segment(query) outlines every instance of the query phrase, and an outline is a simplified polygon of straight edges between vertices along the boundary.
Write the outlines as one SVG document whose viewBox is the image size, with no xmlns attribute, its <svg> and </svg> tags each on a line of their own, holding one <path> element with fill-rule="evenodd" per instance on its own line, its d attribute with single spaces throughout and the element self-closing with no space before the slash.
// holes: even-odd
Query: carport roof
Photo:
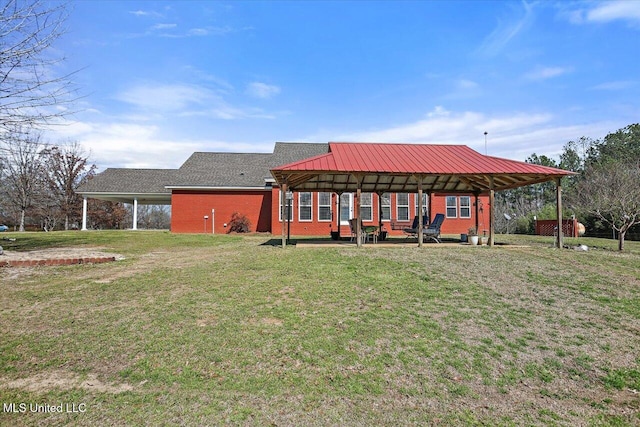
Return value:
<svg viewBox="0 0 640 427">
<path fill-rule="evenodd" d="M 464 145 L 443 145 L 330 142 L 328 153 L 287 164 L 270 170 L 273 176 L 279 184 L 285 183 L 294 191 L 321 191 L 354 192 L 359 187 L 366 192 L 416 192 L 420 180 L 423 190 L 429 192 L 485 192 L 491 189 L 503 190 L 547 181 L 574 173 L 565 170 L 501 158 L 483 155 Z"/>
</svg>

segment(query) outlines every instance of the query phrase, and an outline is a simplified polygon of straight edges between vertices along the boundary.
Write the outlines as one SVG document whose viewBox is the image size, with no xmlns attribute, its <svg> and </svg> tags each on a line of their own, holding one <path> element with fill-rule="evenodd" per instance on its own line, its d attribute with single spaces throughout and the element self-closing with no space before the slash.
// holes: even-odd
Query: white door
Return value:
<svg viewBox="0 0 640 427">
<path fill-rule="evenodd" d="M 349 219 L 353 218 L 353 211 L 354 213 L 353 204 L 353 193 L 343 193 L 340 197 L 340 221 L 341 225 L 349 225 Z"/>
</svg>

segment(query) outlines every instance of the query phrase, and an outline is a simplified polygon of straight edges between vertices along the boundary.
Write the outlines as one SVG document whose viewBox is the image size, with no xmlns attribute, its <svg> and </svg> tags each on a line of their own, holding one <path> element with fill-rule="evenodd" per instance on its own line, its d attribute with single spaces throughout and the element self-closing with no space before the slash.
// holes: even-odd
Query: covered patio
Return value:
<svg viewBox="0 0 640 427">
<path fill-rule="evenodd" d="M 136 169 L 110 168 L 101 173 L 100 179 L 93 179 L 84 184 L 79 193 L 83 198 L 82 230 L 87 230 L 88 198 L 128 204 L 132 204 L 132 229 L 137 231 L 137 211 L 138 205 L 171 205 L 171 191 L 165 188 L 165 184 L 174 177 L 176 170 L 172 169 Z"/>
<path fill-rule="evenodd" d="M 270 171 L 281 189 L 282 207 L 286 206 L 285 194 L 289 191 L 352 193 L 357 194 L 356 217 L 360 212 L 361 192 L 381 193 L 418 193 L 418 223 L 423 224 L 422 193 L 473 194 L 476 200 L 474 209 L 478 209 L 478 196 L 489 195 L 489 246 L 495 245 L 494 202 L 495 192 L 549 181 L 556 182 L 557 218 L 557 232 L 556 247 L 562 247 L 562 195 L 561 178 L 574 173 L 569 171 L 491 156 L 483 155 L 463 145 L 389 144 L 383 143 L 348 143 L 330 142 L 328 153 L 280 166 Z M 356 238 L 357 246 L 362 246 L 362 227 L 357 220 Z M 286 226 L 282 221 L 282 246 L 286 247 Z M 423 229 L 418 227 L 418 247 L 423 245 Z"/>
</svg>

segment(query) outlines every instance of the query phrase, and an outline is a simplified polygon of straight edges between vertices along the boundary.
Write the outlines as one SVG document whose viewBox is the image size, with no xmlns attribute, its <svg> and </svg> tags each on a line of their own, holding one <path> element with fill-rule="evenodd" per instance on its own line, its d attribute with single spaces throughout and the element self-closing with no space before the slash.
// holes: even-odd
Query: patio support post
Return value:
<svg viewBox="0 0 640 427">
<path fill-rule="evenodd" d="M 86 231 L 87 229 L 87 211 L 88 207 L 87 196 L 83 197 L 83 204 L 82 223 L 82 231 Z"/>
<path fill-rule="evenodd" d="M 418 187 L 418 247 L 423 247 L 423 215 L 422 196 L 423 192 L 422 183 L 422 177 L 423 176 L 419 175 L 414 177 L 417 181 Z"/>
<path fill-rule="evenodd" d="M 285 214 L 289 213 L 286 207 L 287 200 L 286 199 L 286 195 L 288 188 L 286 181 L 281 187 L 281 228 L 282 248 L 286 248 L 286 240 L 287 236 L 286 231 L 286 223 Z"/>
<path fill-rule="evenodd" d="M 133 224 L 132 228 L 133 230 L 137 230 L 138 215 L 137 216 L 138 204 L 138 199 L 136 198 L 134 198 L 133 203 Z"/>
<path fill-rule="evenodd" d="M 480 217 L 479 194 L 480 193 L 476 192 L 474 193 L 475 203 L 474 201 L 475 207 L 475 224 L 476 232 L 479 232 L 479 219 Z"/>
<path fill-rule="evenodd" d="M 495 185 L 493 176 L 490 176 L 489 208 L 490 215 L 489 216 L 489 239 L 488 244 L 490 247 L 494 246 L 495 240 L 495 223 L 494 212 L 495 190 Z"/>
<path fill-rule="evenodd" d="M 378 227 L 380 237 L 382 234 L 383 221 L 382 214 L 382 192 L 378 191 L 376 194 L 378 195 L 378 207 L 379 225 L 379 229 Z"/>
<path fill-rule="evenodd" d="M 362 197 L 362 176 L 358 175 L 353 175 L 358 185 L 356 188 L 356 218 L 358 218 L 358 221 L 356 221 L 356 238 L 358 247 L 362 247 L 362 216 L 360 210 L 360 201 Z"/>
<path fill-rule="evenodd" d="M 356 205 L 356 209 L 358 221 L 356 221 L 356 232 L 357 246 L 360 247 L 362 246 L 362 227 L 361 218 L 362 218 L 360 210 L 361 210 L 361 183 L 359 178 L 358 181 L 357 192 L 356 194 L 357 198 Z"/>
<path fill-rule="evenodd" d="M 557 236 L 555 244 L 557 248 L 563 248 L 563 238 L 562 221 L 563 223 L 562 214 L 562 194 L 561 179 L 556 177 L 556 188 L 557 210 Z"/>
<path fill-rule="evenodd" d="M 341 229 L 340 231 L 341 223 L 341 194 L 343 193 L 336 193 L 337 197 L 337 203 L 336 201 L 337 207 L 336 218 L 337 218 L 336 222 L 338 234 L 338 241 L 340 241 L 341 237 Z"/>
</svg>

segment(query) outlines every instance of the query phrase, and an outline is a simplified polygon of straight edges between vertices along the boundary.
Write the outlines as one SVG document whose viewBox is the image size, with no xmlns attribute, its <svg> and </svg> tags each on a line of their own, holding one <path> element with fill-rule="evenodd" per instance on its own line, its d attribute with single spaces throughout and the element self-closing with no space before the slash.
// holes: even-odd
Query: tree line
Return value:
<svg viewBox="0 0 640 427">
<path fill-rule="evenodd" d="M 90 163 L 88 155 L 77 142 L 55 145 L 43 143 L 40 134 L 20 129 L 14 132 L 4 132 L 0 147 L 0 220 L 5 224 L 9 224 L 19 231 L 24 231 L 28 228 L 48 231 L 62 229 L 66 230 L 80 228 L 82 215 L 82 199 L 76 192 L 79 186 L 96 174 L 96 166 Z M 89 208 L 90 217 L 95 221 L 92 225 L 97 228 L 120 228 L 126 214 L 125 208 L 90 199 Z"/>
<path fill-rule="evenodd" d="M 73 79 L 76 72 L 58 74 L 66 58 L 55 47 L 55 42 L 65 34 L 68 2 L 53 2 L 42 0 L 2 0 L 0 4 L 0 221 L 22 231 L 27 227 L 48 230 L 76 228 L 80 226 L 82 201 L 75 191 L 81 184 L 95 174 L 96 166 L 90 163 L 88 155 L 76 141 L 53 144 L 42 141 L 42 129 L 48 126 L 63 124 L 68 115 L 73 113 L 74 101 L 79 98 Z M 90 228 L 122 228 L 130 225 L 131 212 L 124 205 L 92 200 L 88 201 Z M 139 211 L 140 224 L 167 225 L 168 214 L 165 207 L 146 207 Z"/>
<path fill-rule="evenodd" d="M 568 217 L 575 215 L 586 227 L 587 235 L 618 238 L 618 249 L 623 250 L 624 242 L 628 235 L 637 240 L 640 238 L 640 124 L 632 124 L 607 135 L 601 140 L 584 137 L 565 143 L 558 161 L 543 155 L 532 154 L 526 161 L 529 163 L 560 168 L 576 172 L 574 176 L 563 178 L 562 185 L 565 202 L 563 216 Z M 510 227 L 517 233 L 534 233 L 534 219 L 556 219 L 556 192 L 555 183 L 544 183 L 501 192 L 496 195 L 496 223 L 499 231 L 506 231 L 510 221 L 515 223 Z"/>
</svg>

